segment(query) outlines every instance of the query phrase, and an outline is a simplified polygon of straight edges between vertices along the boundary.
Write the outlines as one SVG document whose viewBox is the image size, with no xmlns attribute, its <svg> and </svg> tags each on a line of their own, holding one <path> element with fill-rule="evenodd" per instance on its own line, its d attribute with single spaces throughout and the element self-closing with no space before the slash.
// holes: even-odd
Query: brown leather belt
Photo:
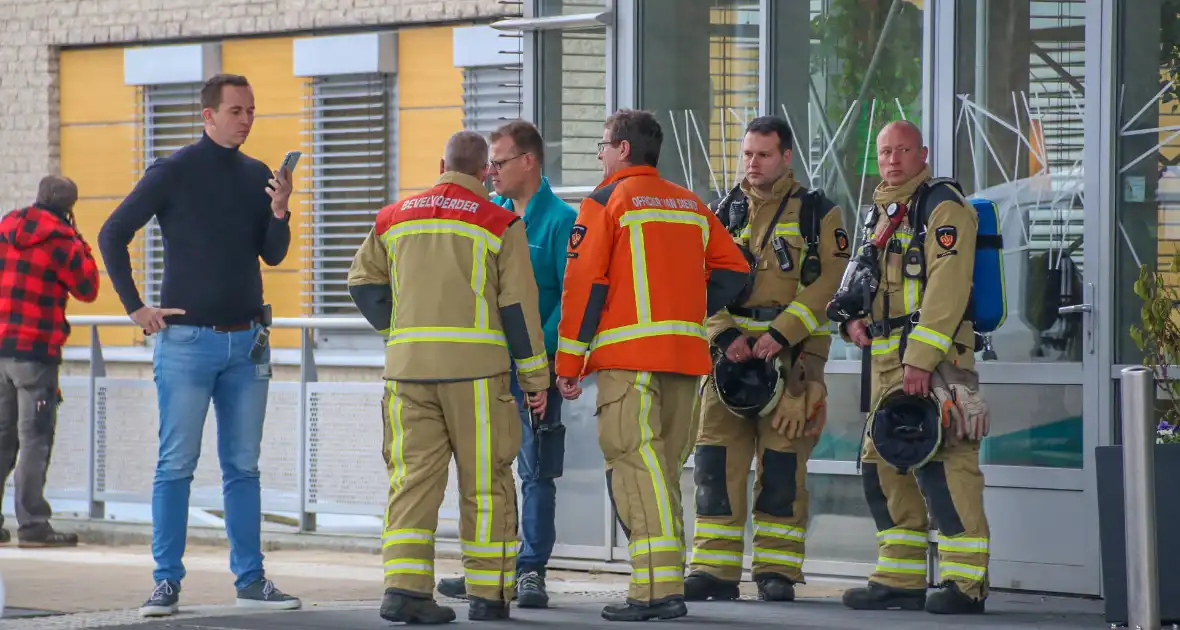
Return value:
<svg viewBox="0 0 1180 630">
<path fill-rule="evenodd" d="M 246 322 L 246 323 L 227 325 L 218 325 L 212 327 L 215 332 L 223 333 L 224 332 L 233 332 L 249 330 L 253 326 L 253 322 Z"/>
</svg>

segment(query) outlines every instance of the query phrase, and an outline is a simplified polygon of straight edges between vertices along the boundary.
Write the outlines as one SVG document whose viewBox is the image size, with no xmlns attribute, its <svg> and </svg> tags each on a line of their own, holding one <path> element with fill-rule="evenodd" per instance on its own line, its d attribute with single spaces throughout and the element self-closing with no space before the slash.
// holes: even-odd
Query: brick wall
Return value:
<svg viewBox="0 0 1180 630">
<path fill-rule="evenodd" d="M 365 25 L 388 25 L 486 18 L 519 12 L 519 5 L 498 0 L 0 0 L 0 147 L 0 212 L 30 201 L 40 176 L 59 170 L 59 89 L 57 60 L 60 47 L 101 44 L 123 44 L 152 41 L 285 32 Z"/>
</svg>

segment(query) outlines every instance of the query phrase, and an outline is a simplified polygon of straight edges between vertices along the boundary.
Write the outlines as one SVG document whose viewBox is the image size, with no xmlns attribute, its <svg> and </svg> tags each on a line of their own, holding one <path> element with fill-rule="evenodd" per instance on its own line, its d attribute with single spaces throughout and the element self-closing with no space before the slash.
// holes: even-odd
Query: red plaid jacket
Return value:
<svg viewBox="0 0 1180 630">
<path fill-rule="evenodd" d="M 94 302 L 98 293 L 98 269 L 89 247 L 73 227 L 57 213 L 34 206 L 10 212 L 0 222 L 0 356 L 52 363 L 61 363 L 61 350 L 70 333 L 70 326 L 66 319 L 66 305 L 70 294 L 85 302 Z"/>
</svg>

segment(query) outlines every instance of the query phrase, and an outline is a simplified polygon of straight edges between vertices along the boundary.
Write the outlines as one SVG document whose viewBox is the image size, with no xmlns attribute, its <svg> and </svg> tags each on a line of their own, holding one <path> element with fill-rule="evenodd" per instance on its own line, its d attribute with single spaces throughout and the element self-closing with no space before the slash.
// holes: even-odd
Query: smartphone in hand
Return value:
<svg viewBox="0 0 1180 630">
<path fill-rule="evenodd" d="M 289 176 L 292 175 L 295 168 L 301 156 L 301 151 L 295 151 L 287 152 L 280 166 L 279 170 L 281 173 L 284 169 Z"/>
</svg>

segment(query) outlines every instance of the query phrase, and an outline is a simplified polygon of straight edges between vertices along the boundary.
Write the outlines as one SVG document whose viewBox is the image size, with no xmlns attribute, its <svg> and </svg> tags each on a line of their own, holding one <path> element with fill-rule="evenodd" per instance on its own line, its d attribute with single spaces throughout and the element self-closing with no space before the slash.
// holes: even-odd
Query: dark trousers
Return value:
<svg viewBox="0 0 1180 630">
<path fill-rule="evenodd" d="M 49 523 L 53 510 L 43 494 L 54 441 L 57 414 L 59 365 L 6 358 L 0 358 L 0 501 L 9 474 L 15 469 L 15 510 L 21 538 L 43 536 L 51 531 Z M 0 515 L 0 526 L 4 519 Z"/>
<path fill-rule="evenodd" d="M 523 425 L 521 447 L 516 461 L 518 473 L 521 479 L 520 532 L 521 547 L 517 557 L 517 575 L 530 571 L 537 571 L 544 576 L 556 539 L 556 479 L 542 476 L 540 457 L 553 457 L 561 454 L 538 452 L 536 437 L 532 430 L 530 412 L 513 370 L 511 382 L 511 390 L 517 401 Z M 547 392 L 547 407 L 545 415 L 540 421 L 544 424 L 557 424 L 561 422 L 561 404 L 563 400 L 555 386 L 551 386 Z M 549 449 L 563 448 L 564 444 L 550 442 Z"/>
</svg>

